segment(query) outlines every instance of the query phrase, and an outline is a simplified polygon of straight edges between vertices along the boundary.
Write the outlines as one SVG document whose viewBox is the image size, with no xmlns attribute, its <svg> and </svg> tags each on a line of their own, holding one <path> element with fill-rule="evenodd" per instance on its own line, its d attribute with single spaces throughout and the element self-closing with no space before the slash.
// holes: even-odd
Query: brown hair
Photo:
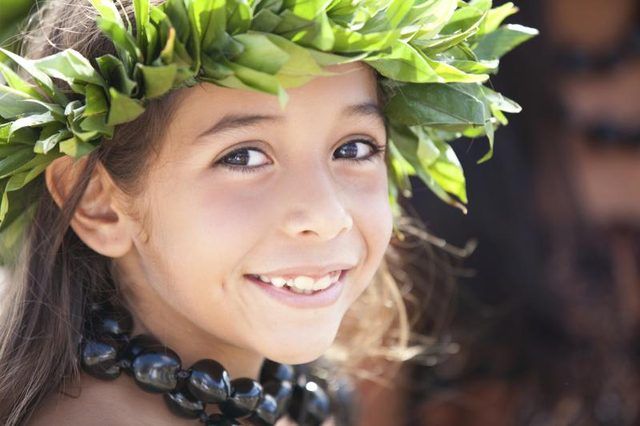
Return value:
<svg viewBox="0 0 640 426">
<path fill-rule="evenodd" d="M 117 127 L 113 139 L 104 142 L 88 156 L 74 188 L 62 208 L 58 207 L 41 178 L 35 216 L 29 227 L 16 265 L 10 269 L 0 312 L 0 422 L 9 426 L 25 422 L 40 402 L 51 392 L 64 390 L 67 383 L 73 383 L 80 373 L 77 350 L 87 304 L 107 293 L 118 299 L 118 285 L 111 280 L 112 260 L 95 252 L 81 241 L 68 225 L 98 163 L 102 164 L 120 189 L 132 198 L 143 188 L 146 170 L 153 160 L 163 130 L 179 102 L 179 91 L 173 91 L 166 96 L 150 102 L 144 114 L 134 121 Z M 407 271 L 409 261 L 425 262 L 425 258 L 434 254 L 421 222 L 406 215 L 396 224 L 402 233 L 394 236 L 374 281 L 347 313 L 335 343 L 326 356 L 338 369 L 337 373 L 375 380 L 379 375 L 364 367 L 364 360 L 378 359 L 404 361 L 424 352 L 422 345 L 410 347 L 412 325 L 417 321 L 419 310 L 407 309 L 406 302 L 418 305 L 415 290 L 411 296 L 410 289 L 427 286 L 415 286 Z M 114 52 L 113 46 L 95 26 L 95 11 L 86 0 L 69 2 L 51 0 L 30 19 L 21 54 L 31 59 L 46 56 L 66 48 L 73 48 L 89 59 Z M 131 1 L 123 1 L 125 14 L 134 22 Z M 404 255 L 402 250 L 413 252 L 413 257 Z"/>
</svg>

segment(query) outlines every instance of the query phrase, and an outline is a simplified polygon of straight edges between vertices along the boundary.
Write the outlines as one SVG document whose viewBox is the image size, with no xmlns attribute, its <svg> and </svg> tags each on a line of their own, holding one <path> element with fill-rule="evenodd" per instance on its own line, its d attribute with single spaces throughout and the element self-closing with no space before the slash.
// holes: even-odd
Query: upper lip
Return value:
<svg viewBox="0 0 640 426">
<path fill-rule="evenodd" d="M 322 266 L 312 265 L 292 267 L 265 272 L 252 275 L 263 275 L 273 277 L 291 278 L 299 276 L 306 276 L 318 279 L 334 271 L 350 269 L 356 265 L 341 263 L 336 263 Z"/>
</svg>

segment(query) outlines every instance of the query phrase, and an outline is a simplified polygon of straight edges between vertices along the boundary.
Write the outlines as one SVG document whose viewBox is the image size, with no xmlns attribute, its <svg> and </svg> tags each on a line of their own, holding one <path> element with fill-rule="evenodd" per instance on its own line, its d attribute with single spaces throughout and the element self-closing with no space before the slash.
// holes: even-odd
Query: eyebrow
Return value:
<svg viewBox="0 0 640 426">
<path fill-rule="evenodd" d="M 206 130 L 197 137 L 197 140 L 205 136 L 209 136 L 236 129 L 246 127 L 250 127 L 265 122 L 280 122 L 284 120 L 284 116 L 280 115 L 241 114 L 234 113 L 226 115 L 211 127 Z M 341 115 L 348 117 L 360 116 L 365 117 L 373 117 L 385 122 L 385 116 L 382 110 L 378 104 L 374 102 L 364 102 L 357 104 L 348 106 L 343 109 Z"/>
</svg>

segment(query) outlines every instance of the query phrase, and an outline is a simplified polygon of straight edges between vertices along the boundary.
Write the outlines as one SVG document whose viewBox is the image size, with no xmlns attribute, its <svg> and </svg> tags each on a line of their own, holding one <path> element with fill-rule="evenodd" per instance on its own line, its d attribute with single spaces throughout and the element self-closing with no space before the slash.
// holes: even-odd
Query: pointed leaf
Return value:
<svg viewBox="0 0 640 426">
<path fill-rule="evenodd" d="M 145 110 L 144 106 L 138 101 L 118 92 L 114 89 L 110 87 L 109 91 L 111 103 L 107 123 L 109 126 L 113 126 L 132 121 L 139 117 Z"/>
<path fill-rule="evenodd" d="M 103 78 L 99 75 L 88 60 L 78 52 L 72 49 L 68 49 L 56 54 L 39 59 L 33 61 L 34 66 L 50 76 L 64 81 L 69 84 L 81 82 L 106 87 L 106 83 Z"/>
<path fill-rule="evenodd" d="M 145 87 L 145 91 L 144 96 L 149 99 L 160 96 L 168 92 L 172 88 L 177 71 L 177 66 L 174 64 L 157 67 L 149 66 L 145 66 L 138 64 L 137 66 L 139 67 L 142 73 Z"/>
<path fill-rule="evenodd" d="M 407 84 L 400 87 L 397 93 L 393 95 L 385 107 L 385 111 L 390 119 L 402 124 L 409 125 L 432 126 L 436 125 L 460 127 L 485 124 L 485 111 L 483 103 L 476 98 L 461 90 L 448 84 Z"/>
<path fill-rule="evenodd" d="M 538 30 L 520 25 L 512 24 L 508 24 L 484 36 L 478 40 L 478 44 L 474 51 L 478 58 L 486 60 L 498 59 L 522 43 L 530 39 L 539 34 Z"/>
</svg>

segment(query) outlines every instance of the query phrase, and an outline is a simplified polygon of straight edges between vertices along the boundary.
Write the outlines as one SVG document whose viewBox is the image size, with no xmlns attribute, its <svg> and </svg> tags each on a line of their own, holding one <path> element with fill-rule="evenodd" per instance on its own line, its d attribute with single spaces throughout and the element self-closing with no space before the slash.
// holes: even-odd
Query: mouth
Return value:
<svg viewBox="0 0 640 426">
<path fill-rule="evenodd" d="M 324 288 L 302 288 L 300 287 L 288 282 L 284 283 L 281 282 L 275 283 L 268 281 L 264 281 L 259 275 L 251 274 L 243 275 L 249 280 L 264 287 L 268 287 L 272 290 L 294 294 L 298 296 L 313 296 L 321 293 L 325 293 L 331 290 L 338 285 L 342 283 L 346 274 L 349 270 L 343 270 L 335 271 L 330 274 L 331 280 L 330 284 L 322 287 Z"/>
<path fill-rule="evenodd" d="M 299 292 L 299 289 L 295 289 L 288 285 L 277 286 L 271 283 L 265 282 L 255 275 L 244 275 L 245 279 L 252 284 L 264 295 L 282 305 L 285 305 L 295 309 L 311 309 L 328 308 L 338 303 L 346 287 L 347 274 L 354 268 L 349 269 L 340 270 L 337 280 L 325 288 L 317 290 L 305 290 L 305 292 Z M 306 287 L 304 280 L 300 283 L 296 281 L 294 284 L 302 284 L 301 287 Z M 281 280 L 278 284 L 282 284 Z"/>
</svg>

